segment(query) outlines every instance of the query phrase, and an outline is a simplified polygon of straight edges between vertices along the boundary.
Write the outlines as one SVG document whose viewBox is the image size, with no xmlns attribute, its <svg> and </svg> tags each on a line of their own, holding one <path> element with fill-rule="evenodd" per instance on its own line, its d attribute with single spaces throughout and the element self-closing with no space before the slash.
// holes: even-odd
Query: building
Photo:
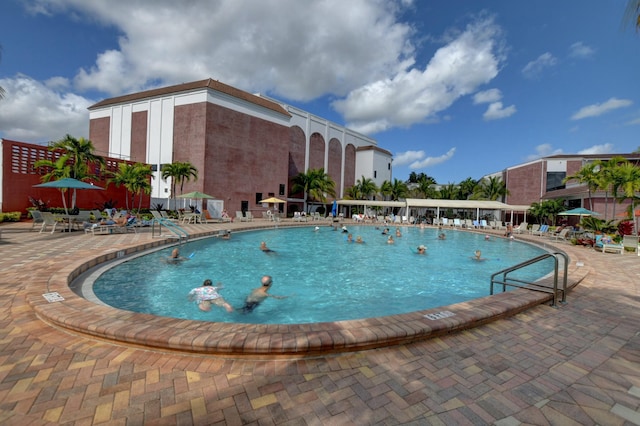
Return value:
<svg viewBox="0 0 640 426">
<path fill-rule="evenodd" d="M 616 213 L 623 212 L 628 206 L 630 202 L 617 203 L 613 201 L 611 194 L 600 190 L 590 194 L 587 186 L 574 180 L 570 180 L 565 183 L 565 178 L 574 174 L 587 164 L 600 160 L 607 161 L 614 157 L 621 157 L 635 164 L 640 167 L 640 154 L 632 153 L 631 154 L 567 155 L 557 155 L 546 157 L 505 169 L 501 174 L 509 193 L 505 198 L 504 202 L 511 205 L 528 205 L 541 202 L 547 199 L 564 199 L 567 208 L 583 207 L 599 213 L 599 218 L 610 220 L 618 218 Z"/>
<path fill-rule="evenodd" d="M 103 100 L 90 107 L 90 137 L 98 154 L 151 164 L 154 171 L 152 203 L 168 205 L 172 183 L 161 180 L 162 166 L 175 162 L 191 162 L 199 172 L 198 179 L 186 182 L 183 192 L 200 191 L 217 198 L 207 201 L 206 207 L 215 218 L 224 208 L 231 214 L 236 211 L 251 211 L 255 216 L 265 212 L 268 207 L 259 201 L 272 196 L 286 199 L 288 214 L 304 208 L 304 194 L 292 194 L 292 178 L 310 169 L 323 168 L 336 184 L 337 198 L 342 197 L 346 188 L 353 186 L 360 172 L 378 184 L 392 177 L 391 153 L 378 148 L 375 140 L 312 114 L 266 97 L 245 92 L 214 80 L 208 79 Z"/>
</svg>

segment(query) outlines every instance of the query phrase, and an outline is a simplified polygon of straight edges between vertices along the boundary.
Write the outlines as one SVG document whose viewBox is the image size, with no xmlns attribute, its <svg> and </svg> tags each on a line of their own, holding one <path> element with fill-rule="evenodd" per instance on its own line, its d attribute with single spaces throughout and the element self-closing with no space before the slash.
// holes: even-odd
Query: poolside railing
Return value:
<svg viewBox="0 0 640 426">
<path fill-rule="evenodd" d="M 502 292 L 506 291 L 507 286 L 520 288 L 553 294 L 553 307 L 557 307 L 558 295 L 560 292 L 562 296 L 561 303 L 566 304 L 566 295 L 569 257 L 564 253 L 558 252 L 553 253 L 546 253 L 495 273 L 491 277 L 490 295 L 494 295 L 494 287 L 497 283 L 502 285 Z M 507 276 L 512 272 L 516 271 L 533 264 L 534 264 L 550 258 L 554 259 L 554 264 L 553 287 L 545 285 L 543 281 L 531 282 Z M 562 256 L 564 260 L 564 272 L 561 289 L 558 284 L 559 278 L 559 265 L 558 256 Z"/>
</svg>

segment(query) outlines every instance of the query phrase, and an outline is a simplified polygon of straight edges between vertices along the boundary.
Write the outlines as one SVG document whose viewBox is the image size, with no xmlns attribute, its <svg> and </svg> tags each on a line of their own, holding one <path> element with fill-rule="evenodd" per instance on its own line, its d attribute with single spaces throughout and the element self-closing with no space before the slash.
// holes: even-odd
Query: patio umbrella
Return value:
<svg viewBox="0 0 640 426">
<path fill-rule="evenodd" d="M 76 189 L 85 190 L 104 190 L 104 188 L 72 178 L 63 178 L 58 180 L 48 182 L 36 185 L 33 187 L 46 188 L 56 188 L 61 191 L 63 204 L 65 210 L 65 214 L 69 215 L 68 212 L 64 195 L 64 190 L 69 189 L 78 190 Z"/>
<path fill-rule="evenodd" d="M 199 191 L 193 191 L 188 193 L 179 195 L 177 198 L 190 199 L 197 199 L 195 200 L 202 199 L 215 199 L 215 197 L 204 193 Z"/>
<path fill-rule="evenodd" d="M 268 203 L 279 204 L 287 202 L 285 201 L 275 197 L 271 197 L 258 201 L 261 203 Z"/>
<path fill-rule="evenodd" d="M 562 212 L 558 213 L 558 215 L 568 216 L 569 215 L 582 217 L 583 216 L 599 216 L 599 213 L 591 211 L 587 209 L 580 207 L 581 208 L 576 208 Z"/>
</svg>

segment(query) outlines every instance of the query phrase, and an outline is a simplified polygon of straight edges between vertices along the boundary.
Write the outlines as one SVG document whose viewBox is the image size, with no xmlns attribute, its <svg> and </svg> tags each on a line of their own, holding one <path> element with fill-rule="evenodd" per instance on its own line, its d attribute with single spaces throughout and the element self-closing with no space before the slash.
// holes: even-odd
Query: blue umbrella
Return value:
<svg viewBox="0 0 640 426">
<path fill-rule="evenodd" d="M 337 215 L 337 202 L 335 199 L 333 202 L 331 213 L 333 217 L 336 217 Z"/>
<path fill-rule="evenodd" d="M 104 188 L 72 178 L 62 178 L 62 179 L 51 181 L 45 183 L 34 185 L 34 187 L 47 188 L 56 188 L 60 190 L 62 194 L 62 199 L 64 208 L 67 215 L 68 213 L 66 203 L 64 195 L 64 190 L 69 189 L 90 189 L 103 190 Z"/>
</svg>

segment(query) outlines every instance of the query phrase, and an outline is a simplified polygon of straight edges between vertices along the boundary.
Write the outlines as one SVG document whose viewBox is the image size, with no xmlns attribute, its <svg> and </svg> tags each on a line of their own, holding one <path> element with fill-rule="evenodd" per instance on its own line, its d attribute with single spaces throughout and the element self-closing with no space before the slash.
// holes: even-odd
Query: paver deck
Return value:
<svg viewBox="0 0 640 426">
<path fill-rule="evenodd" d="M 0 300 L 4 309 L 0 315 L 0 423 L 5 424 L 123 424 L 282 424 L 297 425 L 388 424 L 615 425 L 640 424 L 640 258 L 634 254 L 618 255 L 562 244 L 558 245 L 571 256 L 571 275 L 582 279 L 569 295 L 568 304 L 557 309 L 544 304 L 476 327 L 424 340 L 375 349 L 323 354 L 320 349 L 311 355 L 259 357 L 233 353 L 225 354 L 189 353 L 145 348 L 66 330 L 49 323 L 51 305 L 34 296 L 39 288 L 60 288 L 60 276 L 76 272 L 79 258 L 107 256 L 143 244 L 157 244 L 149 232 L 95 236 L 74 233 L 36 234 L 28 223 L 0 225 Z M 205 232 L 219 225 L 191 225 L 190 232 Z M 471 317 L 476 307 L 456 312 Z M 223 226 L 260 226 L 257 222 Z M 107 315 L 105 330 L 114 330 Z M 540 241 L 542 237 L 517 236 Z M 135 336 L 141 331 L 129 330 Z"/>
</svg>

